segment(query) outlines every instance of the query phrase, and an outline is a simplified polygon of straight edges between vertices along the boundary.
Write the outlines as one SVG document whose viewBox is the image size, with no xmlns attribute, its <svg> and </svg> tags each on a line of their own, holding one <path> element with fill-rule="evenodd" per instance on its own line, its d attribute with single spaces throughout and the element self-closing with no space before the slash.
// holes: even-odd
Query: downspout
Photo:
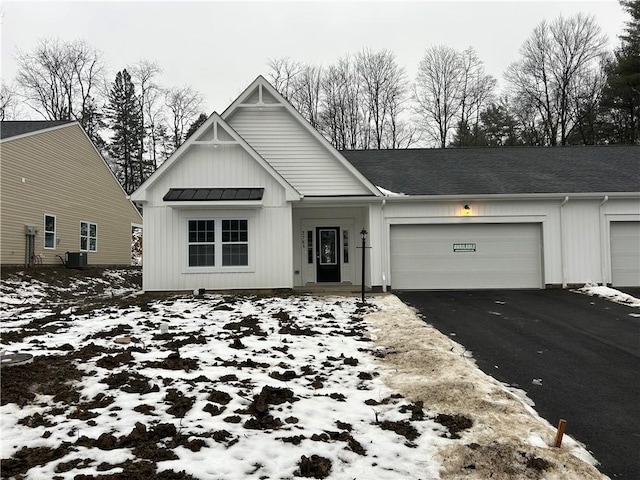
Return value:
<svg viewBox="0 0 640 480">
<path fill-rule="evenodd" d="M 562 287 L 567 289 L 567 251 L 565 237 L 565 229 L 564 208 L 565 204 L 569 201 L 569 196 L 565 196 L 565 197 L 560 205 L 560 231 L 561 249 L 561 253 L 562 261 L 561 259 L 562 279 Z"/>
<path fill-rule="evenodd" d="M 382 255 L 382 291 L 385 292 L 387 291 L 387 286 L 386 275 L 388 255 L 387 254 L 387 231 L 384 212 L 385 207 L 386 203 L 386 198 L 383 198 L 381 208 L 381 225 L 383 230 L 382 233 L 382 243 L 383 243 L 381 251 Z"/>
<path fill-rule="evenodd" d="M 609 200 L 609 196 L 605 195 L 600 205 L 599 211 L 600 229 L 600 239 L 601 243 L 600 247 L 601 259 L 601 273 L 602 285 L 606 286 L 608 283 L 606 263 L 607 259 L 607 243 L 605 227 L 606 227 L 606 223 L 604 214 L 603 210 L 605 205 Z"/>
</svg>

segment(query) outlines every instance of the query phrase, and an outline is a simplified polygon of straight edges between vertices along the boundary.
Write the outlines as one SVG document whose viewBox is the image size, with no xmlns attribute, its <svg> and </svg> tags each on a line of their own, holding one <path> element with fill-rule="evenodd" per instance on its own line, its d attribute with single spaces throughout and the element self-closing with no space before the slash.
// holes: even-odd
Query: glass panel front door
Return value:
<svg viewBox="0 0 640 480">
<path fill-rule="evenodd" d="M 316 230 L 316 244 L 317 282 L 340 282 L 340 251 L 338 241 L 340 237 L 340 227 L 318 227 Z"/>
</svg>

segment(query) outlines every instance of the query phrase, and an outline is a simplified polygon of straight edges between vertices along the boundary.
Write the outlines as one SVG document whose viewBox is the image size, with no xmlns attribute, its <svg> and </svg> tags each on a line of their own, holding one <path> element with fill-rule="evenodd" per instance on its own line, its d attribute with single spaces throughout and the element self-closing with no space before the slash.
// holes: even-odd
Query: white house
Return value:
<svg viewBox="0 0 640 480">
<path fill-rule="evenodd" d="M 365 255 L 365 286 L 378 289 L 540 288 L 588 283 L 640 286 L 640 146 L 592 147 L 381 150 L 338 152 L 263 78 L 259 77 L 220 115 L 214 113 L 130 198 L 143 207 L 144 231 L 143 289 L 151 291 L 205 289 L 209 290 L 290 288 L 319 284 L 362 284 L 361 230 L 367 231 Z"/>
</svg>

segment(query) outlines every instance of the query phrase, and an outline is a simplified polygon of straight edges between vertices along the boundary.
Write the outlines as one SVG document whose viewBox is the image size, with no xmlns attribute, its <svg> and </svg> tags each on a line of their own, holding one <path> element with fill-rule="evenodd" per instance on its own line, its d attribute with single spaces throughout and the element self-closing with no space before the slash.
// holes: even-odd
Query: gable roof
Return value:
<svg viewBox="0 0 640 480">
<path fill-rule="evenodd" d="M 259 164 L 285 189 L 287 200 L 297 200 L 301 198 L 300 194 L 267 162 L 230 126 L 214 111 L 209 117 L 148 179 L 130 195 L 132 200 L 141 202 L 145 200 L 145 191 L 167 172 L 193 145 L 204 144 L 214 145 L 229 144 L 238 144 Z"/>
<path fill-rule="evenodd" d="M 332 158 L 354 178 L 356 179 L 357 183 L 363 186 L 368 195 L 380 196 L 381 194 L 377 188 L 335 149 L 331 143 L 327 140 L 282 96 L 264 77 L 260 75 L 238 97 L 222 114 L 222 118 L 226 120 L 230 119 L 238 109 L 249 106 L 256 107 L 283 107 L 304 130 L 309 133 L 328 154 Z M 263 102 L 263 96 L 269 99 L 269 103 Z M 253 96 L 258 100 L 252 99 Z"/>
<path fill-rule="evenodd" d="M 73 123 L 75 122 L 71 120 L 57 120 L 53 121 L 4 121 L 0 122 L 0 139 L 4 140 L 5 139 L 56 127 Z"/>
<path fill-rule="evenodd" d="M 640 146 L 570 146 L 566 147 L 504 147 L 342 151 L 343 155 L 359 170 L 376 185 L 392 192 L 410 195 L 474 195 L 497 194 L 576 193 L 589 193 L 640 192 Z"/>
</svg>

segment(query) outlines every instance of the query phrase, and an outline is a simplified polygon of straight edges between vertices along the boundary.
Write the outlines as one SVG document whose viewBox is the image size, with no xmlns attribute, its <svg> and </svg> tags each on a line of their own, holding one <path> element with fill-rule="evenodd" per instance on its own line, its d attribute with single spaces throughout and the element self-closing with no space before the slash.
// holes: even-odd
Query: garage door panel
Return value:
<svg viewBox="0 0 640 480">
<path fill-rule="evenodd" d="M 541 237 L 539 224 L 474 224 L 470 225 L 397 225 L 391 227 L 391 281 L 393 289 L 454 289 L 477 288 L 540 288 L 542 284 Z"/>
<path fill-rule="evenodd" d="M 612 284 L 615 286 L 640 286 L 640 222 L 633 222 L 614 222 L 610 223 Z"/>
</svg>

